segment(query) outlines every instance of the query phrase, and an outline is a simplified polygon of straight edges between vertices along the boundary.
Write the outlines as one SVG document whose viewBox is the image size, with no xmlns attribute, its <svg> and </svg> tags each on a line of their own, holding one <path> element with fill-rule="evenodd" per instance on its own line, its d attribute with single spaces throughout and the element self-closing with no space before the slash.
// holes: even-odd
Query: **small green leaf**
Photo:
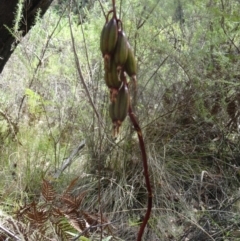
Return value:
<svg viewBox="0 0 240 241">
<path fill-rule="evenodd" d="M 80 239 L 82 241 L 91 241 L 91 240 L 83 236 L 81 236 Z"/>
</svg>

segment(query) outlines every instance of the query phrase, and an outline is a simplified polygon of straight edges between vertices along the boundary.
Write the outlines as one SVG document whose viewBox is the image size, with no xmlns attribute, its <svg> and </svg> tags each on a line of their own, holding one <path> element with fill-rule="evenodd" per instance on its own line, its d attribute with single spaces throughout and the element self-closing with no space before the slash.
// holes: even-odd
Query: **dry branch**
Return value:
<svg viewBox="0 0 240 241">
<path fill-rule="evenodd" d="M 65 160 L 64 161 L 60 169 L 58 170 L 57 171 L 54 175 L 54 178 L 58 178 L 63 172 L 67 167 L 71 165 L 74 159 L 74 158 L 78 153 L 85 145 L 85 140 L 83 140 L 78 146 L 74 151 L 73 149 L 73 151 L 67 159 Z"/>
</svg>

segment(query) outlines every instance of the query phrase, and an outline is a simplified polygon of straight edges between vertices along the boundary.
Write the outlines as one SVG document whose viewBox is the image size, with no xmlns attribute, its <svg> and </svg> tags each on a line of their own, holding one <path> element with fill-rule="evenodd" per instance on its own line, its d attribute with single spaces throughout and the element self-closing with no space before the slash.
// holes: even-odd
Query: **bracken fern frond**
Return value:
<svg viewBox="0 0 240 241">
<path fill-rule="evenodd" d="M 51 202 L 56 199 L 56 195 L 55 191 L 52 186 L 47 180 L 43 179 L 43 182 L 41 192 L 46 202 Z"/>
</svg>

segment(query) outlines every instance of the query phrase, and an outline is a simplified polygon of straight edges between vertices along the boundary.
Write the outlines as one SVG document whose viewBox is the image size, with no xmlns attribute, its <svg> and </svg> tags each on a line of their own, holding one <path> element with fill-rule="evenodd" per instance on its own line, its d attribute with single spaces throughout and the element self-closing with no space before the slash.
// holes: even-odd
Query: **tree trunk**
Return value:
<svg viewBox="0 0 240 241">
<path fill-rule="evenodd" d="M 1 0 L 0 7 L 0 73 L 1 73 L 5 65 L 16 47 L 19 42 L 13 34 L 8 30 L 12 30 L 14 25 L 18 4 L 19 0 Z M 23 0 L 23 13 L 18 27 L 17 32 L 21 34 L 21 37 L 25 36 L 34 24 L 35 20 L 36 13 L 40 10 L 40 16 L 41 18 L 49 7 L 53 0 Z"/>
</svg>

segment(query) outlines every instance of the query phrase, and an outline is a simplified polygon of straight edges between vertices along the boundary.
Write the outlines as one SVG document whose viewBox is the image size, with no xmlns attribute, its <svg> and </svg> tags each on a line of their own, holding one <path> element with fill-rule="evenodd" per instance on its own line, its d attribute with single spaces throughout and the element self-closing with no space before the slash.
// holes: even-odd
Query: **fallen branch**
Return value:
<svg viewBox="0 0 240 241">
<path fill-rule="evenodd" d="M 10 237 L 15 239 L 16 240 L 22 240 L 10 231 L 1 225 L 0 224 L 0 229 L 1 229 L 5 232 L 7 236 L 11 236 Z M 6 240 L 8 240 L 7 238 Z"/>
<path fill-rule="evenodd" d="M 60 169 L 56 171 L 55 175 L 54 173 L 54 178 L 56 178 L 57 179 L 63 172 L 67 167 L 71 165 L 74 159 L 74 158 L 78 153 L 85 145 L 85 140 L 83 140 L 78 146 L 74 151 L 73 149 L 73 151 L 67 159 L 65 160 L 64 161 Z"/>
</svg>

